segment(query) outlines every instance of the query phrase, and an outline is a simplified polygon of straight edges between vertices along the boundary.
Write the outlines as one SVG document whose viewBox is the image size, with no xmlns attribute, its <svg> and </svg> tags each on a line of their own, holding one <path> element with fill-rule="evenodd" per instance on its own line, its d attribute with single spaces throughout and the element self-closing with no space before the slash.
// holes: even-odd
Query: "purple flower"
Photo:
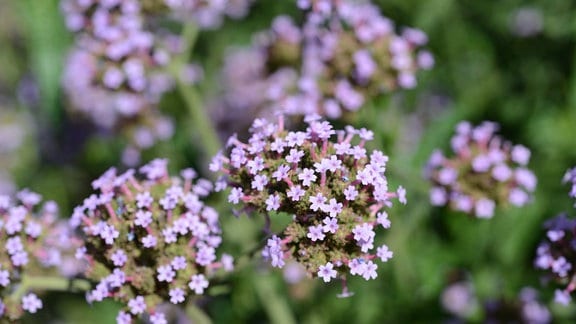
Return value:
<svg viewBox="0 0 576 324">
<path fill-rule="evenodd" d="M 377 217 L 376 222 L 386 229 L 390 228 L 391 224 L 391 222 L 388 218 L 388 215 L 385 211 L 377 213 Z"/>
<path fill-rule="evenodd" d="M 513 161 L 521 165 L 522 166 L 526 166 L 528 163 L 531 154 L 529 149 L 522 145 L 515 145 L 512 149 L 511 153 L 511 157 Z"/>
<path fill-rule="evenodd" d="M 228 197 L 228 202 L 235 204 L 238 204 L 244 195 L 243 192 L 244 191 L 240 188 L 232 188 L 232 189 Z"/>
<path fill-rule="evenodd" d="M 156 312 L 150 316 L 150 320 L 151 324 L 167 324 L 168 322 L 164 314 L 159 312 Z"/>
<path fill-rule="evenodd" d="M 112 254 L 110 258 L 115 266 L 120 267 L 121 267 L 125 264 L 127 260 L 127 256 L 125 252 L 123 250 L 119 249 L 120 250 L 117 250 Z"/>
<path fill-rule="evenodd" d="M 186 258 L 182 256 L 177 256 L 176 255 L 170 264 L 174 270 L 181 270 L 185 269 L 187 265 Z"/>
<path fill-rule="evenodd" d="M 142 239 L 142 243 L 145 248 L 152 248 L 156 246 L 157 242 L 157 238 L 154 236 L 150 234 L 149 234 L 143 238 Z"/>
<path fill-rule="evenodd" d="M 117 324 L 131 324 L 132 322 L 132 317 L 127 313 L 123 311 L 120 311 L 117 316 L 116 318 Z"/>
<path fill-rule="evenodd" d="M 329 213 L 330 217 L 335 217 L 342 212 L 343 204 L 336 201 L 336 199 L 332 198 L 331 198 L 328 204 L 324 204 L 321 208 L 323 212 Z"/>
<path fill-rule="evenodd" d="M 160 266 L 157 270 L 158 274 L 157 277 L 158 281 L 162 282 L 163 281 L 168 282 L 172 282 L 176 274 L 177 273 L 173 270 L 171 265 L 167 265 L 163 266 Z"/>
<path fill-rule="evenodd" d="M 324 217 L 323 224 L 324 224 L 322 228 L 324 232 L 328 233 L 335 234 L 338 229 L 339 228 L 337 219 L 334 217 L 326 217 L 325 219 Z"/>
<path fill-rule="evenodd" d="M 554 301 L 565 306 L 567 306 L 571 301 L 571 297 L 568 291 L 556 289 L 555 292 Z"/>
<path fill-rule="evenodd" d="M 344 194 L 347 200 L 352 201 L 354 201 L 358 195 L 360 193 L 356 190 L 355 186 L 350 185 L 344 190 Z"/>
<path fill-rule="evenodd" d="M 380 258 L 382 262 L 386 262 L 393 257 L 393 252 L 389 250 L 388 246 L 384 245 L 383 245 L 379 247 L 378 246 L 376 255 Z"/>
<path fill-rule="evenodd" d="M 511 169 L 505 164 L 497 164 L 492 170 L 492 176 L 497 180 L 502 182 L 506 181 L 511 177 L 512 173 Z"/>
<path fill-rule="evenodd" d="M 325 236 L 322 225 L 316 225 L 318 226 L 313 226 L 309 227 L 308 233 L 307 236 L 309 238 L 313 241 L 320 241 L 324 240 Z"/>
<path fill-rule="evenodd" d="M 400 203 L 405 204 L 407 203 L 406 194 L 406 190 L 401 186 L 399 186 L 397 190 L 397 195 Z"/>
<path fill-rule="evenodd" d="M 0 286 L 7 287 L 10 283 L 10 273 L 6 270 L 0 270 Z"/>
<path fill-rule="evenodd" d="M 374 263 L 370 260 L 365 263 L 363 268 L 362 277 L 366 280 L 374 279 L 377 277 L 377 273 L 376 271 L 378 267 L 377 264 Z"/>
<path fill-rule="evenodd" d="M 259 191 L 263 191 L 265 186 L 268 184 L 268 178 L 264 175 L 257 175 L 254 178 L 253 182 L 252 180 L 252 189 L 258 190 Z"/>
<path fill-rule="evenodd" d="M 333 269 L 333 265 L 331 262 L 327 262 L 325 265 L 321 265 L 319 268 L 317 275 L 322 278 L 324 282 L 330 282 L 332 278 L 336 278 L 337 276 L 337 272 Z"/>
<path fill-rule="evenodd" d="M 310 187 L 311 183 L 315 181 L 316 181 L 317 178 L 315 174 L 314 175 L 314 170 L 308 168 L 304 168 L 298 176 L 298 179 L 302 181 L 303 186 Z"/>
<path fill-rule="evenodd" d="M 513 205 L 520 207 L 525 205 L 526 204 L 530 201 L 530 196 L 524 191 L 521 189 L 515 188 L 510 191 L 509 196 L 509 202 Z"/>
<path fill-rule="evenodd" d="M 302 196 L 304 196 L 305 192 L 299 185 L 298 185 L 291 187 L 287 192 L 287 197 L 288 197 L 293 201 L 299 201 Z"/>
<path fill-rule="evenodd" d="M 280 208 L 281 198 L 278 194 L 272 194 L 274 195 L 270 195 L 266 201 L 266 210 L 269 211 L 276 211 Z"/>
<path fill-rule="evenodd" d="M 146 304 L 143 296 L 137 296 L 134 298 L 128 301 L 128 307 L 130 308 L 130 312 L 134 315 L 143 314 L 146 309 Z"/>
<path fill-rule="evenodd" d="M 492 200 L 482 198 L 484 199 L 479 199 L 475 204 L 475 211 L 476 215 L 480 218 L 489 218 L 493 217 L 495 205 L 495 202 Z"/>
<path fill-rule="evenodd" d="M 102 229 L 99 234 L 101 238 L 105 241 L 106 244 L 111 245 L 113 244 L 115 239 L 119 237 L 119 231 L 112 225 L 104 224 Z"/>
<path fill-rule="evenodd" d="M 326 198 L 321 194 L 323 193 L 318 193 L 314 196 L 312 196 L 309 198 L 310 204 L 311 202 L 310 209 L 314 211 L 322 210 L 325 204 Z"/>
<path fill-rule="evenodd" d="M 185 293 L 183 289 L 179 288 L 174 288 L 169 291 L 170 301 L 170 302 L 174 304 L 178 304 L 184 302 L 185 298 Z"/>
<path fill-rule="evenodd" d="M 286 161 L 289 163 L 298 163 L 304 155 L 304 154 L 305 153 L 300 150 L 295 149 L 291 149 L 289 154 L 286 157 Z"/>
<path fill-rule="evenodd" d="M 203 294 L 204 290 L 208 287 L 209 283 L 208 282 L 203 274 L 199 274 L 191 276 L 191 280 L 188 285 L 190 289 L 194 291 L 196 295 Z"/>
<path fill-rule="evenodd" d="M 29 312 L 30 313 L 35 313 L 40 309 L 43 307 L 42 301 L 33 293 L 30 293 L 22 297 L 22 309 Z"/>
</svg>

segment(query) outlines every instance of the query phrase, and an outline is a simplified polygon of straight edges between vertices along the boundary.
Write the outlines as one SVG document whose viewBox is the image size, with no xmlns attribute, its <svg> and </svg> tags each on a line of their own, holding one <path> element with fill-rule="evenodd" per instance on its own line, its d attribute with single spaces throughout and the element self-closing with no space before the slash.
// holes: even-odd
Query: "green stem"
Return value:
<svg viewBox="0 0 576 324">
<path fill-rule="evenodd" d="M 198 35 L 198 27 L 192 23 L 185 24 L 182 32 L 183 54 L 176 58 L 171 66 L 171 72 L 175 79 L 177 88 L 181 96 L 184 101 L 191 116 L 191 122 L 195 132 L 199 135 L 201 144 L 203 148 L 204 153 L 208 156 L 208 160 L 218 153 L 222 146 L 217 134 L 214 126 L 204 106 L 196 86 L 188 84 L 182 79 L 181 72 L 187 64 L 188 55 L 192 51 Z"/>
<path fill-rule="evenodd" d="M 270 276 L 261 276 L 256 280 L 254 282 L 254 287 L 263 307 L 268 315 L 270 322 L 280 324 L 292 324 L 296 323 L 289 305 L 285 297 L 277 293 L 274 286 L 274 279 Z"/>
<path fill-rule="evenodd" d="M 91 289 L 91 285 L 87 280 L 81 279 L 70 279 L 62 277 L 44 276 L 23 276 L 20 284 L 16 290 L 11 294 L 11 298 L 16 299 L 20 299 L 27 291 L 32 290 L 66 291 L 87 291 Z"/>
<path fill-rule="evenodd" d="M 212 324 L 212 323 L 211 319 L 207 316 L 205 312 L 200 309 L 197 305 L 192 302 L 187 304 L 185 310 L 186 314 L 190 320 L 192 320 L 193 323 L 198 324 Z"/>
</svg>

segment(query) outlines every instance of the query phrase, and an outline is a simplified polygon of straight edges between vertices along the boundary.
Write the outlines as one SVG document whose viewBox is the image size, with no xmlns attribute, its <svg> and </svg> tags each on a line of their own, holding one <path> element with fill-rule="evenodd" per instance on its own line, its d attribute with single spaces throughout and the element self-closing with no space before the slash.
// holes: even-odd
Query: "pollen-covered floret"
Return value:
<svg viewBox="0 0 576 324">
<path fill-rule="evenodd" d="M 453 157 L 443 155 L 439 150 L 435 151 L 430 158 L 425 171 L 426 177 L 433 183 L 430 192 L 430 200 L 433 206 L 449 205 L 452 209 L 475 215 L 479 218 L 492 218 L 498 206 L 509 205 L 520 207 L 530 203 L 537 183 L 536 175 L 527 168 L 531 153 L 529 149 L 522 145 L 513 145 L 495 134 L 498 128 L 498 124 L 491 122 L 485 122 L 474 128 L 469 122 L 463 121 L 456 126 L 456 133 L 451 140 L 451 146 L 454 153 Z"/>
<path fill-rule="evenodd" d="M 137 177 L 135 170 L 131 169 L 119 175 L 113 167 L 91 184 L 97 192 L 84 200 L 83 204 L 76 208 L 70 221 L 81 228 L 85 236 L 85 245 L 79 249 L 77 256 L 88 263 L 87 277 L 96 282 L 95 288 L 87 293 L 87 301 L 92 302 L 109 298 L 122 302 L 126 307 L 118 316 L 119 321 L 128 322 L 134 317 L 147 312 L 161 322 L 164 316 L 156 311 L 156 306 L 164 302 L 176 304 L 183 303 L 190 295 L 202 295 L 209 286 L 209 279 L 219 269 L 230 272 L 233 268 L 231 257 L 225 254 L 219 259 L 215 253 L 221 242 L 221 231 L 216 210 L 204 204 L 202 200 L 212 189 L 212 183 L 203 179 L 193 182 L 195 174 L 192 170 L 184 170 L 181 177 L 170 177 L 167 170 L 167 160 L 156 159 L 138 169 L 141 177 Z"/>
<path fill-rule="evenodd" d="M 376 278 L 377 259 L 385 262 L 393 255 L 386 246 L 376 247 L 375 234 L 391 226 L 383 209 L 391 206 L 393 198 L 405 202 L 405 190 L 400 186 L 397 191 L 390 191 L 385 173 L 388 157 L 379 151 L 367 152 L 365 145 L 372 137 L 370 130 L 348 127 L 343 131 L 335 131 L 331 124 L 312 115 L 306 118 L 308 127 L 303 131 L 286 131 L 283 126 L 283 116 L 276 124 L 260 119 L 256 120 L 251 129 L 252 135 L 246 144 L 233 137 L 229 142 L 230 155 L 218 154 L 211 165 L 212 170 L 223 172 L 230 188 L 229 201 L 240 205 L 243 210 L 269 215 L 269 221 L 274 223 L 278 217 L 291 217 L 292 221 L 282 232 L 269 238 L 262 254 L 275 267 L 282 268 L 288 259 L 293 258 L 304 266 L 310 276 L 322 278 L 327 282 L 335 278 L 345 279 L 347 274 L 358 275 L 367 280 Z"/>
</svg>

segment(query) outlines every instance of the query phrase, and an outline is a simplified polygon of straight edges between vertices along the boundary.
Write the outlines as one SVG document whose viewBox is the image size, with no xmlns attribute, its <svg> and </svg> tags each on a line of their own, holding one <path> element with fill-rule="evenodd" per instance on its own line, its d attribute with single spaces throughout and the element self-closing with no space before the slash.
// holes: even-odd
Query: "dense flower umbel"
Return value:
<svg viewBox="0 0 576 324">
<path fill-rule="evenodd" d="M 86 237 L 84 246 L 78 250 L 77 257 L 88 261 L 87 277 L 98 282 L 95 288 L 87 294 L 88 301 L 100 301 L 106 298 L 111 298 L 126 304 L 126 309 L 118 315 L 118 323 L 129 323 L 133 317 L 146 312 L 158 318 L 164 318 L 155 308 L 163 302 L 183 303 L 189 295 L 202 295 L 208 286 L 208 279 L 218 268 L 232 269 L 232 258 L 225 254 L 218 261 L 214 250 L 222 243 L 217 211 L 201 202 L 201 198 L 209 194 L 212 188 L 211 182 L 200 178 L 194 185 L 195 172 L 190 169 L 183 170 L 180 177 L 169 177 L 167 170 L 167 160 L 157 158 L 139 169 L 145 180 L 137 180 L 133 168 L 118 176 L 113 167 L 92 183 L 93 187 L 100 192 L 85 199 L 83 204 L 75 209 L 71 222 L 81 227 Z"/>
<path fill-rule="evenodd" d="M 465 121 L 458 124 L 456 128 L 456 133 L 451 140 L 451 146 L 455 157 L 445 157 L 439 150 L 433 153 L 427 165 L 426 176 L 433 184 L 430 194 L 431 203 L 436 206 L 448 205 L 453 209 L 467 213 L 473 214 L 480 218 L 492 218 L 496 206 L 510 204 L 517 206 L 522 206 L 530 202 L 537 183 L 535 175 L 526 167 L 530 157 L 529 149 L 521 145 L 513 145 L 494 134 L 498 127 L 494 122 L 484 122 L 476 127 Z"/>
<path fill-rule="evenodd" d="M 306 11 L 303 25 L 296 25 L 289 16 L 279 16 L 273 22 L 270 30 L 257 38 L 252 49 L 231 54 L 224 69 L 225 79 L 225 110 L 228 115 L 231 108 L 245 115 L 245 107 L 261 109 L 265 115 L 270 110 L 299 115 L 315 113 L 332 118 L 338 118 L 345 112 L 356 111 L 374 96 L 391 92 L 400 88 L 412 88 L 416 86 L 416 74 L 418 70 L 431 68 L 434 63 L 432 55 L 419 49 L 427 43 L 427 36 L 420 30 L 407 28 L 397 35 L 393 22 L 381 15 L 378 8 L 371 4 L 345 0 L 335 2 L 334 6 L 328 6 L 326 11 Z M 238 65 L 237 61 L 247 57 L 253 58 L 248 67 L 243 64 Z"/>
<path fill-rule="evenodd" d="M 348 127 L 343 131 L 335 131 L 329 123 L 310 116 L 306 120 L 309 127 L 304 131 L 286 131 L 283 127 L 283 117 L 277 125 L 258 118 L 251 128 L 252 135 L 246 145 L 233 137 L 229 140 L 230 152 L 228 158 L 221 154 L 215 157 L 210 167 L 214 171 L 220 170 L 225 173 L 228 186 L 232 189 L 227 200 L 234 204 L 240 204 L 245 210 L 267 215 L 268 221 L 275 222 L 278 217 L 292 217 L 292 221 L 281 234 L 270 237 L 262 255 L 271 262 L 272 266 L 282 268 L 288 258 L 293 258 L 304 266 L 311 276 L 322 278 L 326 283 L 336 278 L 345 279 L 347 273 L 361 276 L 367 280 L 377 278 L 375 258 L 385 262 L 393 255 L 386 245 L 375 248 L 374 244 L 376 232 L 380 227 L 386 229 L 390 227 L 390 221 L 384 208 L 392 205 L 391 198 L 398 198 L 402 203 L 406 203 L 405 190 L 400 186 L 396 192 L 389 192 L 385 171 L 388 157 L 378 150 L 369 154 L 363 145 L 374 136 L 370 130 Z"/>
<path fill-rule="evenodd" d="M 567 218 L 565 214 L 561 214 L 543 224 L 546 231 L 546 237 L 539 245 L 536 252 L 535 267 L 542 270 L 546 271 L 546 276 L 548 280 L 552 280 L 565 287 L 563 289 L 558 289 L 555 293 L 555 301 L 562 304 L 568 304 L 571 300 L 571 295 L 576 289 L 576 235 L 576 220 Z"/>
<path fill-rule="evenodd" d="M 24 291 L 25 295 L 17 295 L 17 291 L 22 279 L 27 276 L 44 275 L 51 272 L 57 272 L 59 267 L 64 274 L 72 276 L 77 274 L 79 270 L 77 262 L 70 262 L 71 253 L 66 257 L 66 251 L 71 252 L 79 242 L 73 235 L 68 235 L 57 242 L 53 239 L 59 234 L 52 231 L 57 227 L 61 228 L 62 224 L 57 222 L 58 209 L 55 203 L 51 201 L 46 202 L 39 207 L 42 199 L 40 195 L 24 189 L 14 197 L 4 195 L 0 195 L 0 248 L 0 319 L 15 321 L 19 319 L 25 311 L 35 313 L 42 308 L 42 302 L 35 293 Z"/>
</svg>

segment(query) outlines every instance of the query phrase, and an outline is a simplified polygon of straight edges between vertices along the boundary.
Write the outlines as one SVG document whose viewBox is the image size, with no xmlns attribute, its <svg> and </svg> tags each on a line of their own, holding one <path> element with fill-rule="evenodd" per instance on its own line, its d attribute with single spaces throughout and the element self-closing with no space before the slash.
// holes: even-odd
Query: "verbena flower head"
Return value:
<svg viewBox="0 0 576 324">
<path fill-rule="evenodd" d="M 576 220 L 567 218 L 567 214 L 561 214 L 549 220 L 544 225 L 546 235 L 539 245 L 536 252 L 536 258 L 534 262 L 535 268 L 545 271 L 545 278 L 549 281 L 551 280 L 564 288 L 555 290 L 555 301 L 561 304 L 568 305 L 572 299 L 572 294 L 576 288 L 576 281 L 574 280 L 576 273 Z"/>
<path fill-rule="evenodd" d="M 327 10 L 306 12 L 302 25 L 297 25 L 289 16 L 278 16 L 273 22 L 270 30 L 256 38 L 252 49 L 234 53 L 228 58 L 224 68 L 225 100 L 226 111 L 237 109 L 239 115 L 245 114 L 245 107 L 258 107 L 265 116 L 271 110 L 288 114 L 305 115 L 314 113 L 332 118 L 338 118 L 344 113 L 357 111 L 374 96 L 390 93 L 399 89 L 408 89 L 416 86 L 416 75 L 419 70 L 431 68 L 434 63 L 432 55 L 420 48 L 427 43 L 427 35 L 418 29 L 406 28 L 397 33 L 393 22 L 381 15 L 377 7 L 367 2 L 345 1 L 317 1 L 328 4 Z M 249 68 L 236 63 L 241 57 L 253 57 Z"/>
<path fill-rule="evenodd" d="M 85 199 L 83 204 L 75 209 L 71 222 L 81 227 L 85 237 L 85 245 L 77 251 L 78 258 L 86 260 L 88 264 L 87 277 L 96 282 L 96 287 L 87 294 L 87 300 L 91 302 L 111 298 L 124 304 L 125 308 L 118 316 L 118 322 L 127 323 L 141 314 L 147 313 L 157 317 L 164 316 L 155 309 L 161 303 L 181 304 L 191 296 L 203 295 L 210 284 L 208 280 L 220 267 L 227 271 L 233 269 L 232 258 L 227 255 L 217 258 L 216 251 L 222 240 L 217 211 L 203 203 L 202 198 L 208 195 L 212 188 L 212 183 L 202 178 L 193 183 L 196 173 L 191 169 L 182 170 L 180 177 L 169 177 L 167 170 L 167 159 L 156 159 L 138 170 L 144 179 L 138 180 L 135 170 L 131 169 L 119 175 L 113 167 L 91 184 L 97 192 Z"/>
<path fill-rule="evenodd" d="M 164 140 L 172 136 L 173 130 L 172 121 L 159 112 L 158 104 L 163 94 L 173 88 L 174 83 L 173 76 L 169 74 L 168 68 L 173 56 L 180 53 L 182 49 L 180 37 L 153 27 L 154 18 L 158 18 L 152 1 L 143 3 L 135 0 L 117 1 L 88 1 L 62 0 L 61 5 L 68 28 L 76 34 L 76 41 L 68 57 L 63 75 L 63 87 L 67 94 L 72 112 L 86 117 L 99 127 L 107 129 L 117 129 L 128 137 L 132 150 L 141 150 L 149 147 L 159 140 Z M 197 78 L 187 78 L 183 76 L 184 81 L 197 82 Z M 199 69 L 195 65 L 190 66 Z"/>
<path fill-rule="evenodd" d="M 61 228 L 62 223 L 57 222 L 58 207 L 54 202 L 49 201 L 42 204 L 42 197 L 38 194 L 24 189 L 14 196 L 0 195 L 0 244 L 2 248 L 0 252 L 0 318 L 3 322 L 7 320 L 16 322 L 25 312 L 36 313 L 44 305 L 37 295 L 38 291 L 21 291 L 17 289 L 26 277 L 41 276 L 54 272 L 70 276 L 78 274 L 80 264 L 70 259 L 74 246 L 78 246 L 79 241 L 72 234 L 62 239 L 62 245 L 55 243 L 54 238 L 59 235 L 56 227 Z"/>
<path fill-rule="evenodd" d="M 503 205 L 523 206 L 530 202 L 537 183 L 535 175 L 527 167 L 531 154 L 529 149 L 521 145 L 513 145 L 495 134 L 498 128 L 498 124 L 491 122 L 485 122 L 475 127 L 465 121 L 458 124 L 456 128 L 456 133 L 451 140 L 451 145 L 454 156 L 445 156 L 438 150 L 433 153 L 429 160 L 426 171 L 426 177 L 431 181 L 433 186 L 430 192 L 430 198 L 432 205 L 439 206 L 449 205 L 452 209 L 475 215 L 479 218 L 492 218 L 496 208 Z"/>
<path fill-rule="evenodd" d="M 270 236 L 262 254 L 275 267 L 282 268 L 291 257 L 304 266 L 309 276 L 322 278 L 325 283 L 338 278 L 346 280 L 347 274 L 361 276 L 367 280 L 377 278 L 377 259 L 386 262 L 393 254 L 386 245 L 375 246 L 376 233 L 391 226 L 385 208 L 392 206 L 392 198 L 406 203 L 405 190 L 400 186 L 396 192 L 390 192 L 385 172 L 388 157 L 378 150 L 368 152 L 364 146 L 374 136 L 371 131 L 364 129 L 357 130 L 349 126 L 343 131 L 335 131 L 331 124 L 310 115 L 306 120 L 308 127 L 303 131 L 286 131 L 283 126 L 283 116 L 277 124 L 258 119 L 254 122 L 248 143 L 242 143 L 233 136 L 229 142 L 230 153 L 226 157 L 222 154 L 215 157 L 210 167 L 212 171 L 222 171 L 231 190 L 228 197 L 229 202 L 240 205 L 243 210 L 266 215 L 271 214 L 270 221 L 275 223 L 277 218 L 288 217 L 293 219 L 281 234 Z"/>
</svg>

